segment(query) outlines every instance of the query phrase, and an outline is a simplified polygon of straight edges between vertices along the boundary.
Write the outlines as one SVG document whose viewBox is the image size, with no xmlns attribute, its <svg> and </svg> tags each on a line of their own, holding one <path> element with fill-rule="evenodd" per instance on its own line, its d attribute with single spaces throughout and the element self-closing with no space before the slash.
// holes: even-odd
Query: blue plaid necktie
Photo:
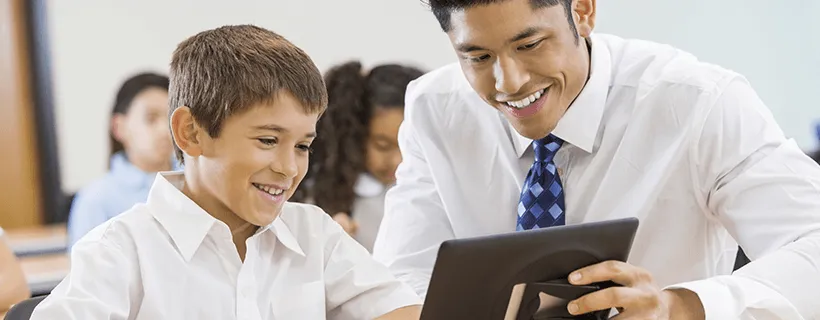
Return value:
<svg viewBox="0 0 820 320">
<path fill-rule="evenodd" d="M 535 153 L 535 160 L 527 176 L 523 186 L 517 211 L 518 215 L 517 231 L 542 228 L 561 225 L 565 225 L 565 207 L 563 187 L 554 162 L 554 157 L 564 141 L 551 134 L 545 138 L 533 141 L 532 145 Z"/>
</svg>

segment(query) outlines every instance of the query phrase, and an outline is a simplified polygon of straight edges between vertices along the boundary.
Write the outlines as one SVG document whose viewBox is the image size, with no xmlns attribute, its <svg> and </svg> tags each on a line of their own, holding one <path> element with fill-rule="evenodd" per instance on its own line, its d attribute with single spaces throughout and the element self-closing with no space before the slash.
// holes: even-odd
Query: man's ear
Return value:
<svg viewBox="0 0 820 320">
<path fill-rule="evenodd" d="M 170 120 L 172 137 L 177 146 L 187 155 L 191 157 L 196 157 L 201 155 L 203 150 L 202 142 L 200 136 L 202 129 L 197 125 L 189 107 L 181 106 L 174 110 Z"/>
<path fill-rule="evenodd" d="M 595 26 L 596 12 L 596 0 L 574 0 L 572 3 L 573 14 L 579 35 L 584 38 L 588 38 L 591 34 Z"/>
</svg>

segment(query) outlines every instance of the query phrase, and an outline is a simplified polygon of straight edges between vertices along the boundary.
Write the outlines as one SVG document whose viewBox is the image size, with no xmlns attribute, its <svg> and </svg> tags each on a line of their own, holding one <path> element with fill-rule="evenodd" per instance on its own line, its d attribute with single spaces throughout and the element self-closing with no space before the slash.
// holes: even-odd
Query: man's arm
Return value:
<svg viewBox="0 0 820 320">
<path fill-rule="evenodd" d="M 85 239 L 76 244 L 71 253 L 71 270 L 65 279 L 53 290 L 49 296 L 38 305 L 30 319 L 34 320 L 61 319 L 71 320 L 102 319 L 120 320 L 130 319 L 132 304 L 138 303 L 139 293 L 136 273 L 139 267 L 136 261 L 127 257 L 124 253 L 123 249 L 115 245 L 103 242 L 99 239 Z"/>
<path fill-rule="evenodd" d="M 430 126 L 435 122 L 430 119 L 428 102 L 419 95 L 420 91 L 413 82 L 408 87 L 405 109 L 405 119 L 399 131 L 399 144 L 403 159 L 396 172 L 397 184 L 386 193 L 385 212 L 373 250 L 373 256 L 379 261 L 387 265 L 398 278 L 411 286 L 423 299 L 426 294 L 437 253 L 441 242 L 455 238 L 454 234 L 442 203 L 428 160 L 428 156 L 422 146 L 432 147 L 433 143 L 426 140 L 426 134 L 436 134 Z"/>
<path fill-rule="evenodd" d="M 725 227 L 753 261 L 732 275 L 685 283 L 672 287 L 688 289 L 697 294 L 705 312 L 705 319 L 813 319 L 820 315 L 820 306 L 817 302 L 816 288 L 820 287 L 820 191 L 820 167 L 802 152 L 793 141 L 787 140 L 769 111 L 748 84 L 741 80 L 735 80 L 727 87 L 706 118 L 702 133 L 692 146 L 695 175 L 702 195 L 702 204 L 708 208 L 714 219 Z"/>
</svg>

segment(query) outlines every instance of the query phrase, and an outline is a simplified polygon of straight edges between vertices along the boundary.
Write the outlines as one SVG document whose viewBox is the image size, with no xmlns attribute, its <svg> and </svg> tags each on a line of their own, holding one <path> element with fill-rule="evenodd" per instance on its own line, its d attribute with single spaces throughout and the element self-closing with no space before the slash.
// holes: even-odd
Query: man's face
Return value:
<svg viewBox="0 0 820 320">
<path fill-rule="evenodd" d="M 486 102 L 501 112 L 521 135 L 533 139 L 539 139 L 548 135 L 583 88 L 589 73 L 589 58 L 586 43 L 577 36 L 588 37 L 594 23 L 594 0 L 577 0 L 573 2 L 573 17 L 575 28 L 568 21 L 565 7 L 561 5 L 533 9 L 530 0 L 509 0 L 455 11 L 451 15 L 451 27 L 448 35 L 460 59 L 462 70 L 473 88 Z"/>
</svg>

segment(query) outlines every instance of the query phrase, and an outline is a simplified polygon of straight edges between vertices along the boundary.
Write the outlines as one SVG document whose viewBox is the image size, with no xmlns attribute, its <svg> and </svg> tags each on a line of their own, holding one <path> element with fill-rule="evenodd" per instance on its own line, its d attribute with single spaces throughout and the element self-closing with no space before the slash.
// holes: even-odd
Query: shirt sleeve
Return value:
<svg viewBox="0 0 820 320">
<path fill-rule="evenodd" d="M 127 257 L 125 251 L 115 244 L 108 243 L 101 239 L 90 239 L 86 238 L 77 243 L 71 253 L 70 261 L 71 267 L 69 274 L 36 308 L 30 319 L 35 320 L 45 320 L 58 319 L 71 320 L 104 319 L 118 320 L 132 319 L 130 313 L 138 307 L 134 305 L 139 301 L 140 293 L 138 286 L 138 265 L 135 259 Z"/>
<path fill-rule="evenodd" d="M 360 245 L 352 238 L 335 222 L 328 215 L 324 215 L 324 233 L 327 237 L 325 255 L 325 283 L 328 318 L 336 320 L 371 319 L 377 318 L 399 308 L 421 304 L 419 297 L 406 285 L 395 278 L 386 267 L 374 260 L 366 249 Z"/>
<path fill-rule="evenodd" d="M 396 171 L 397 183 L 386 194 L 384 216 L 374 245 L 373 254 L 376 259 L 386 265 L 398 278 L 412 287 L 423 299 L 426 295 L 440 243 L 455 238 L 453 230 L 444 207 L 423 146 L 430 146 L 434 143 L 423 139 L 425 130 L 429 130 L 430 122 L 428 111 L 431 106 L 429 102 L 419 95 L 420 91 L 412 82 L 408 87 L 405 109 L 405 119 L 401 125 L 398 138 L 403 160 Z"/>
<path fill-rule="evenodd" d="M 820 306 L 817 302 L 816 288 L 820 287 L 820 191 L 820 167 L 799 149 L 793 140 L 786 138 L 769 111 L 746 81 L 738 79 L 728 85 L 709 112 L 700 135 L 693 146 L 693 158 L 696 180 L 702 189 L 703 201 L 714 220 L 724 226 L 749 256 L 752 262 L 731 275 L 680 284 L 671 288 L 688 288 L 699 296 L 706 313 L 706 319 L 814 319 L 820 315 Z"/>
</svg>

